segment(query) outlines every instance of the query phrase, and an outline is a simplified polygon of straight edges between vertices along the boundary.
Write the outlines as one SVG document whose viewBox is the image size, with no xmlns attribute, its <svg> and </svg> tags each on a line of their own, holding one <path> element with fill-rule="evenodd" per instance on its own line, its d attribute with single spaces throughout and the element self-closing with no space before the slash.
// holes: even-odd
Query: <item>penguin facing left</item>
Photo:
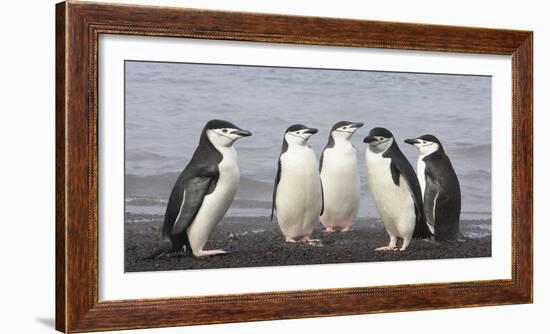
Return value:
<svg viewBox="0 0 550 334">
<path fill-rule="evenodd" d="M 461 206 L 461 192 L 458 179 L 450 160 L 445 152 L 441 143 L 434 135 L 423 135 L 417 138 L 404 140 L 407 143 L 413 145 L 418 149 L 420 154 L 417 163 L 417 173 L 423 197 L 424 212 L 430 229 L 434 235 L 436 240 L 456 241 L 459 237 L 459 226 Z"/>
<path fill-rule="evenodd" d="M 314 228 L 319 222 L 319 218 L 323 211 L 322 187 L 315 153 L 307 143 L 310 137 L 319 131 L 301 124 L 289 126 L 285 132 L 274 185 L 271 218 L 272 219 L 275 211 L 279 226 L 287 242 L 295 242 L 300 241 L 314 244 L 318 240 L 311 240 L 310 236 Z"/>
<path fill-rule="evenodd" d="M 356 218 L 359 207 L 360 197 L 360 182 L 357 164 L 357 158 L 356 151 L 351 141 L 353 134 L 364 124 L 346 121 L 340 121 L 333 126 L 330 133 L 328 142 L 321 155 L 319 167 L 323 188 L 324 212 L 320 219 L 325 232 L 334 232 L 337 227 L 342 232 L 348 231 Z"/>
<path fill-rule="evenodd" d="M 250 136 L 251 132 L 241 129 L 228 121 L 218 120 L 210 120 L 204 127 L 201 134 L 199 144 L 190 161 L 177 179 L 170 195 L 164 219 L 160 249 L 148 258 L 156 258 L 169 254 L 194 256 L 198 257 L 203 256 L 226 254 L 224 250 L 202 250 L 210 233 L 223 217 L 233 200 L 240 181 L 240 175 L 237 160 L 237 152 L 232 144 L 239 138 Z"/>
<path fill-rule="evenodd" d="M 368 136 L 364 138 L 364 142 L 368 144 L 366 151 L 366 161 L 368 184 L 378 211 L 382 219 L 390 239 L 389 244 L 375 250 L 397 250 L 397 239 L 403 239 L 402 247 L 398 248 L 402 251 L 406 250 L 412 238 L 429 238 L 431 234 L 425 220 L 422 204 L 421 189 L 414 170 L 398 146 L 392 133 L 384 128 L 375 128 L 370 131 Z"/>
</svg>

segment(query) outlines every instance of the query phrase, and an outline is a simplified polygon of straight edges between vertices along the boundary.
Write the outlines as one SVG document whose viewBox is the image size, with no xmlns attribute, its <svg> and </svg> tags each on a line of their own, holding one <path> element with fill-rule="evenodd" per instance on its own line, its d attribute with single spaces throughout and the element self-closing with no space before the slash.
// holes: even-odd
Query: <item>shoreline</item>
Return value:
<svg viewBox="0 0 550 334">
<path fill-rule="evenodd" d="M 231 252 L 226 255 L 201 258 L 184 257 L 180 258 L 164 258 L 153 260 L 142 259 L 157 250 L 163 218 L 157 215 L 127 214 L 124 232 L 125 246 L 125 272 L 161 271 L 168 270 L 201 269 L 233 268 L 322 264 L 444 259 L 486 257 L 491 257 L 491 243 L 490 228 L 488 235 L 477 238 L 464 237 L 464 241 L 439 243 L 420 240 L 413 240 L 407 251 L 375 252 L 374 248 L 386 245 L 389 239 L 381 221 L 373 218 L 358 219 L 349 232 L 323 233 L 320 227 L 313 231 L 312 238 L 321 239 L 322 247 L 299 243 L 285 243 L 276 221 L 270 222 L 268 217 L 226 217 L 212 232 L 204 249 L 223 249 Z M 461 220 L 462 231 L 466 228 L 490 226 L 490 220 Z"/>
</svg>

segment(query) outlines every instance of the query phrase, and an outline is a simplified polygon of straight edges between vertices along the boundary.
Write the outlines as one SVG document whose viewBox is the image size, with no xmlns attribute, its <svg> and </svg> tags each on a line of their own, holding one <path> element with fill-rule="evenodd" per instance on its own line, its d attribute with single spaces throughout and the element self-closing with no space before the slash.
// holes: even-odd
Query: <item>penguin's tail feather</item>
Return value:
<svg viewBox="0 0 550 334">
<path fill-rule="evenodd" d="M 158 248 L 155 252 L 150 255 L 143 258 L 143 260 L 151 260 L 158 259 L 171 252 L 172 248 L 172 243 L 170 239 L 162 239 L 160 243 Z"/>
</svg>

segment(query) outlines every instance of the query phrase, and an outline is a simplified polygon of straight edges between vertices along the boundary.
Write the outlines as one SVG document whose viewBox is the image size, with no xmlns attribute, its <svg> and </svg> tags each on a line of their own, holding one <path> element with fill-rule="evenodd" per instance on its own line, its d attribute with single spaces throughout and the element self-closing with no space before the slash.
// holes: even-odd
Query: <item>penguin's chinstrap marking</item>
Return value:
<svg viewBox="0 0 550 334">
<path fill-rule="evenodd" d="M 225 254 L 224 250 L 202 250 L 210 234 L 223 217 L 233 200 L 240 181 L 240 174 L 237 159 L 237 153 L 233 145 L 237 139 L 252 135 L 249 131 L 241 129 L 228 121 L 218 120 L 211 120 L 203 128 L 198 145 L 190 161 L 178 177 L 170 194 L 162 228 L 161 242 L 158 251 L 148 258 L 157 258 L 168 254 L 179 255 L 183 254 L 196 257 Z"/>
</svg>

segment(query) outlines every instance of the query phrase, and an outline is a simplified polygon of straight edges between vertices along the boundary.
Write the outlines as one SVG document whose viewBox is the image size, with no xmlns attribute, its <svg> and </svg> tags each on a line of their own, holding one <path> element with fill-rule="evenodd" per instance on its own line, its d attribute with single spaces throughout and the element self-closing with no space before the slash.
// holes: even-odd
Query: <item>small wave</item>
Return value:
<svg viewBox="0 0 550 334">
<path fill-rule="evenodd" d="M 451 149 L 454 154 L 472 155 L 477 156 L 486 156 L 490 157 L 492 150 L 492 144 L 476 144 L 461 142 L 459 142 L 454 145 L 455 147 Z"/>
<path fill-rule="evenodd" d="M 164 207 L 168 204 L 168 199 L 163 197 L 143 197 L 137 196 L 135 197 L 127 197 L 125 200 L 125 204 L 131 206 L 159 206 Z M 263 201 L 259 200 L 245 199 L 236 199 L 232 202 L 232 206 L 238 208 L 248 208 L 253 209 L 257 208 L 266 209 L 271 209 L 271 202 Z"/>
<path fill-rule="evenodd" d="M 130 223 L 149 222 L 156 221 L 160 221 L 164 218 L 163 217 L 162 215 L 152 214 L 142 213 L 138 213 L 126 212 L 125 215 L 125 221 Z"/>
<path fill-rule="evenodd" d="M 271 207 L 271 202 L 262 201 L 260 200 L 240 199 L 235 199 L 232 204 L 232 206 L 240 208 L 257 208 L 270 209 Z"/>
<path fill-rule="evenodd" d="M 169 172 L 155 175 L 142 175 L 127 174 L 125 177 L 125 188 L 127 196 L 139 198 L 158 197 L 163 198 L 168 197 L 173 186 L 179 175 L 179 172 Z M 240 193 L 247 194 L 256 195 L 265 193 L 268 194 L 272 192 L 272 184 L 264 181 L 256 180 L 251 177 L 241 176 L 239 188 Z"/>
<path fill-rule="evenodd" d="M 491 232 L 489 231 L 470 231 L 466 232 L 463 232 L 462 235 L 467 238 L 472 239 L 478 239 L 487 237 L 491 236 Z"/>
<path fill-rule="evenodd" d="M 179 174 L 178 172 L 172 172 L 170 173 L 166 173 L 154 175 L 145 175 L 145 176 L 129 174 L 125 175 L 125 188 L 127 195 L 138 197 L 153 197 L 157 196 L 160 197 L 169 196 L 171 190 Z"/>
<path fill-rule="evenodd" d="M 273 188 L 272 189 L 273 185 L 270 183 L 254 179 L 250 177 L 245 176 L 241 176 L 240 183 L 239 187 L 247 191 L 248 192 L 252 191 L 257 192 L 271 192 Z"/>
<path fill-rule="evenodd" d="M 491 174 L 489 171 L 477 169 L 478 170 L 474 170 L 466 171 L 468 172 L 462 174 L 462 177 L 467 178 L 475 179 L 479 179 L 481 178 L 485 180 L 488 179 L 490 180 L 491 178 Z"/>
<path fill-rule="evenodd" d="M 168 202 L 167 198 L 149 197 L 130 197 L 125 199 L 125 205 L 144 206 L 165 206 Z"/>
<path fill-rule="evenodd" d="M 167 159 L 166 157 L 156 153 L 144 151 L 127 151 L 126 154 L 126 159 L 132 161 L 132 160 L 136 161 L 147 160 L 158 160 Z"/>
</svg>

